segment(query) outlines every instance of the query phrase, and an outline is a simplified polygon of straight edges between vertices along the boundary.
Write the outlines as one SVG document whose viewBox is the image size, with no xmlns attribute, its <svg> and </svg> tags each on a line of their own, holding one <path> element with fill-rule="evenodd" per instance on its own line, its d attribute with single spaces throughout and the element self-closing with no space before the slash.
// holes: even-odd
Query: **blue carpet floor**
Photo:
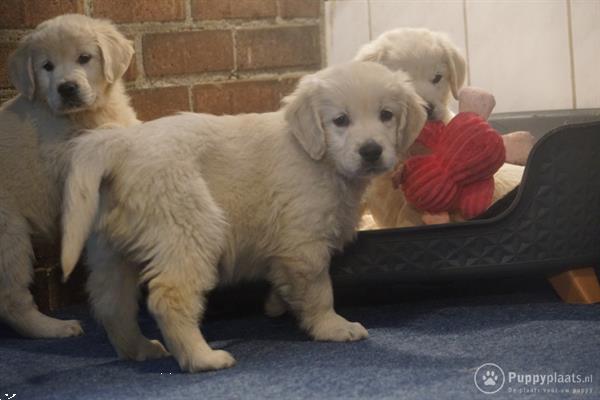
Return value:
<svg viewBox="0 0 600 400">
<path fill-rule="evenodd" d="M 513 282 L 478 284 L 477 289 L 433 290 L 397 298 L 395 303 L 339 307 L 339 312 L 350 319 L 362 322 L 369 329 L 370 339 L 356 343 L 317 343 L 309 341 L 290 317 L 271 319 L 255 314 L 213 318 L 206 322 L 203 330 L 212 347 L 229 350 L 239 363 L 230 370 L 191 375 L 180 373 L 173 358 L 138 363 L 118 360 L 103 332 L 88 316 L 87 310 L 81 307 L 67 310 L 57 315 L 82 319 L 86 333 L 83 337 L 60 340 L 27 340 L 18 337 L 7 328 L 0 326 L 0 400 L 51 399 L 370 399 L 596 399 L 600 396 L 600 314 L 600 305 L 567 305 L 560 302 L 541 278 L 532 283 Z M 152 318 L 141 315 L 142 326 L 150 337 L 160 337 Z M 475 381 L 486 391 L 499 390 L 494 394 L 484 394 L 475 386 Z M 579 374 L 580 381 L 592 376 L 592 382 L 571 383 Z M 533 384 L 541 375 L 553 377 Z M 493 366 L 478 367 L 487 363 L 495 363 L 502 371 Z"/>
</svg>

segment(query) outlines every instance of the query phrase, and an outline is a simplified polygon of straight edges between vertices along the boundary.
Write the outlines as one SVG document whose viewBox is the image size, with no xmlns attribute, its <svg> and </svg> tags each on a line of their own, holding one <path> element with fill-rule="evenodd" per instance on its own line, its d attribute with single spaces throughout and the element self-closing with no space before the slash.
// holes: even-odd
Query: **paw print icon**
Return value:
<svg viewBox="0 0 600 400">
<path fill-rule="evenodd" d="M 494 386 L 497 384 L 498 380 L 498 376 L 494 370 L 487 370 L 482 378 L 483 378 L 483 385 L 486 386 Z"/>
<path fill-rule="evenodd" d="M 485 394 L 494 394 L 501 390 L 505 382 L 505 375 L 503 370 L 497 364 L 491 363 L 487 363 L 478 367 L 474 375 L 474 381 L 475 385 L 479 391 Z"/>
</svg>

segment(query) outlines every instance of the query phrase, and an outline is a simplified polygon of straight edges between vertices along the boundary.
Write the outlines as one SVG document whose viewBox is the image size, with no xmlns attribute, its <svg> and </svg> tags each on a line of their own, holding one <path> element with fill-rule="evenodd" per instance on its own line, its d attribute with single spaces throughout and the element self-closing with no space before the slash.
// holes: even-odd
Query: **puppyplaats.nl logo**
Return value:
<svg viewBox="0 0 600 400">
<path fill-rule="evenodd" d="M 513 370 L 504 371 L 498 364 L 492 363 L 485 363 L 477 368 L 473 377 L 476 388 L 482 393 L 487 394 L 492 394 L 497 393 L 501 390 L 513 394 L 564 394 L 593 395 L 595 392 L 593 385 L 594 380 L 593 374 L 584 374 L 579 371 L 550 371 L 546 370 L 534 371 L 529 370 L 525 371 Z"/>
<path fill-rule="evenodd" d="M 492 394 L 496 393 L 502 389 L 505 383 L 505 374 L 501 367 L 493 363 L 487 363 L 482 365 L 475 371 L 474 380 L 475 385 L 479 391 L 485 394 Z"/>
</svg>

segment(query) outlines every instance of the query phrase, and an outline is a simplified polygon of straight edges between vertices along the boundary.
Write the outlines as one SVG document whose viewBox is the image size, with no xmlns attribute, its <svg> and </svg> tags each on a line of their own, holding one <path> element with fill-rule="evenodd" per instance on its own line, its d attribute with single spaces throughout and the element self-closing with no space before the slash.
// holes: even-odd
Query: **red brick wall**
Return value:
<svg viewBox="0 0 600 400">
<path fill-rule="evenodd" d="M 16 94 L 7 79 L 6 61 L 20 38 L 44 20 L 63 13 L 72 12 L 111 19 L 118 24 L 120 30 L 134 42 L 136 54 L 125 76 L 128 90 L 140 118 L 146 120 L 183 110 L 224 114 L 271 111 L 279 107 L 280 99 L 291 91 L 300 76 L 320 68 L 323 60 L 321 42 L 322 0 L 0 0 L 0 103 Z M 37 245 L 34 293 L 39 306 L 44 310 L 54 309 L 79 298 L 83 273 L 68 286 L 61 285 L 56 246 Z"/>
<path fill-rule="evenodd" d="M 322 0 L 45 0 L 0 0 L 0 102 L 15 95 L 6 75 L 6 59 L 21 37 L 43 20 L 67 12 L 74 12 L 113 20 L 122 32 L 134 42 L 136 54 L 126 75 L 127 87 L 139 116 L 146 120 L 169 114 L 179 110 L 217 113 L 262 112 L 277 109 L 281 98 L 290 91 L 299 77 L 306 73 L 319 69 L 322 64 L 321 30 Z"/>
</svg>

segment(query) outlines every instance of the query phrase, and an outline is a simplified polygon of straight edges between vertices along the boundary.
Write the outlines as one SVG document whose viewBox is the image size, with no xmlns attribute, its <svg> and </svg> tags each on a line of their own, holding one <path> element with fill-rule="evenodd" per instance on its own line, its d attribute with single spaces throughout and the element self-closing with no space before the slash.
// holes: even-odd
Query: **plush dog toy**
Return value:
<svg viewBox="0 0 600 400">
<path fill-rule="evenodd" d="M 427 123 L 417 140 L 417 144 L 422 150 L 416 155 L 408 159 L 401 170 L 391 176 L 395 187 L 402 186 L 406 200 L 423 213 L 422 219 L 427 224 L 450 222 L 450 213 L 459 214 L 458 219 L 470 219 L 482 213 L 492 204 L 495 186 L 494 175 L 503 165 L 507 158 L 507 146 L 511 151 L 510 161 L 522 161 L 522 153 L 528 154 L 534 140 L 528 132 L 515 132 L 504 137 L 498 134 L 486 121 L 495 105 L 494 95 L 480 89 L 469 87 L 461 90 L 459 94 L 459 113 L 446 125 L 439 121 L 431 121 Z"/>
</svg>

